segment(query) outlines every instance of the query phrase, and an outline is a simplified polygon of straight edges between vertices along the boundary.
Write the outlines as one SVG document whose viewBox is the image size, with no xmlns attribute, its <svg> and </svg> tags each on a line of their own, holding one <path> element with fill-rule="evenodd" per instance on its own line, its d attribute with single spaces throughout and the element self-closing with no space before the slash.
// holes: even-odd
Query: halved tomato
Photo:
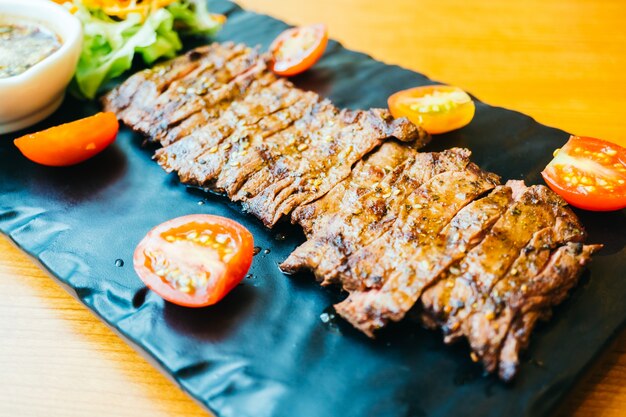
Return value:
<svg viewBox="0 0 626 417">
<path fill-rule="evenodd" d="M 114 141 L 118 132 L 119 124 L 115 114 L 108 112 L 99 114 L 54 127 L 36 133 L 27 135 L 14 140 L 14 144 L 18 147 L 22 154 L 32 161 L 46 166 L 69 166 L 85 161 L 102 151 Z"/>
<path fill-rule="evenodd" d="M 562 148 L 555 151 L 555 157 L 542 172 L 542 176 L 551 189 L 560 195 L 571 205 L 583 209 L 595 211 L 611 211 L 626 208 L 626 149 L 613 143 L 598 139 L 586 137 L 571 136 L 569 140 Z"/>
<path fill-rule="evenodd" d="M 148 233 L 135 249 L 134 256 L 134 267 L 139 276 L 148 287 L 166 300 L 179 305 L 190 307 L 201 307 L 214 304 L 219 301 L 243 279 L 250 267 L 253 255 L 253 237 L 247 229 L 235 221 L 222 217 L 212 215 L 194 214 L 173 219 L 158 225 Z"/>
<path fill-rule="evenodd" d="M 270 69 L 278 75 L 285 76 L 292 76 L 305 71 L 315 64 L 323 54 L 326 48 L 328 40 L 327 27 L 323 24 L 312 25 L 292 28 L 281 33 L 273 42 L 270 47 L 270 52 L 272 55 L 272 60 L 270 64 Z"/>
<path fill-rule="evenodd" d="M 470 96 L 460 88 L 440 85 L 432 85 L 413 88 L 397 92 L 389 97 L 388 104 L 390 111 L 395 118 L 406 117 L 413 123 L 422 127 L 430 134 L 436 134 L 445 133 L 462 127 L 470 123 L 474 116 L 475 106 Z"/>
</svg>

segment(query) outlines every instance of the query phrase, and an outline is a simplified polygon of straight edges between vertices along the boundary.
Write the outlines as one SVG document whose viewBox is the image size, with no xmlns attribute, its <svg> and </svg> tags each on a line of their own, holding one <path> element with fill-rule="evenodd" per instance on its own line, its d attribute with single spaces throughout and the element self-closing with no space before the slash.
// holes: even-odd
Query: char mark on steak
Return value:
<svg viewBox="0 0 626 417">
<path fill-rule="evenodd" d="M 299 206 L 309 203 L 326 194 L 329 190 L 348 176 L 354 165 L 386 139 L 393 136 L 400 140 L 417 142 L 420 147 L 426 138 L 421 131 L 404 119 L 394 120 L 387 111 L 374 109 L 366 111 L 343 110 L 335 114 L 330 114 L 326 123 L 320 123 L 319 129 L 311 129 L 302 136 L 294 139 L 293 145 L 270 153 L 266 159 L 267 181 L 258 185 L 261 189 L 257 194 L 252 196 L 239 194 L 246 210 L 262 220 L 266 226 L 271 227 L 284 216 L 288 215 Z"/>
<path fill-rule="evenodd" d="M 311 100 L 296 93 L 286 80 L 278 80 L 266 88 L 260 87 L 259 91 L 249 93 L 245 99 L 232 105 L 219 119 L 209 125 L 199 129 L 193 134 L 157 152 L 156 158 L 169 168 L 176 170 L 182 182 L 213 188 L 217 178 L 224 171 L 240 178 L 239 172 L 232 173 L 232 169 L 239 165 L 236 161 L 247 153 L 249 148 L 292 125 L 304 112 Z M 172 167 L 173 156 L 179 162 L 176 167 Z M 176 157 L 181 151 L 185 152 L 182 157 Z"/>
<path fill-rule="evenodd" d="M 517 372 L 519 364 L 519 355 L 521 350 L 526 348 L 529 342 L 530 335 L 538 319 L 550 317 L 552 307 L 561 303 L 576 284 L 585 267 L 591 261 L 591 255 L 601 249 L 602 245 L 584 245 L 578 242 L 569 242 L 553 251 L 545 267 L 528 281 L 507 294 L 506 305 L 509 310 L 506 314 L 512 317 L 509 329 L 499 352 L 497 369 L 500 378 L 509 382 Z"/>
<path fill-rule="evenodd" d="M 292 273 L 300 269 L 311 269 L 323 285 L 340 282 L 347 289 L 353 288 L 349 280 L 349 276 L 343 271 L 348 257 L 358 252 L 388 230 L 402 216 L 408 213 L 405 201 L 409 195 L 433 177 L 448 171 L 461 171 L 469 164 L 469 150 L 456 148 L 439 153 L 425 153 L 409 152 L 409 157 L 402 163 L 388 170 L 382 180 L 367 184 L 367 188 L 363 189 L 357 180 L 347 186 L 351 191 L 337 208 L 326 213 L 317 208 L 317 204 L 330 205 L 337 203 L 327 200 L 327 196 L 308 206 L 304 206 L 294 212 L 294 219 L 302 224 L 306 231 L 311 220 L 316 219 L 315 229 L 309 233 L 308 240 L 291 255 L 281 266 L 284 271 Z M 389 148 L 381 148 L 375 155 Z"/>
<path fill-rule="evenodd" d="M 165 146 L 192 132 L 196 128 L 216 119 L 228 109 L 233 100 L 241 96 L 254 81 L 266 75 L 266 67 L 265 60 L 261 58 L 256 50 L 242 47 L 231 52 L 230 59 L 219 59 L 214 66 L 198 73 L 193 72 L 171 84 L 168 89 L 159 96 L 152 111 L 138 123 L 134 125 L 134 129 Z"/>
<path fill-rule="evenodd" d="M 335 306 L 339 314 L 368 336 L 373 337 L 375 331 L 391 320 L 398 321 L 414 306 L 425 287 L 435 279 L 450 261 L 446 255 L 458 258 L 476 238 L 473 234 L 480 233 L 485 226 L 479 223 L 476 232 L 469 228 L 464 229 L 470 234 L 459 239 L 456 227 L 450 226 L 450 239 L 457 239 L 447 255 L 444 249 L 447 237 L 438 238 L 458 213 L 462 218 L 456 221 L 463 223 L 463 219 L 476 216 L 475 210 L 468 213 L 460 211 L 474 200 L 496 186 L 498 178 L 470 163 L 463 171 L 448 171 L 436 176 L 408 196 L 404 205 L 411 208 L 407 216 L 400 216 L 389 231 L 346 262 L 348 267 L 342 274 L 351 276 L 352 288 L 357 288 L 347 299 Z M 480 205 L 484 209 L 495 205 L 492 216 L 479 217 L 488 223 L 500 214 L 502 207 L 509 203 L 508 192 L 488 196 L 485 204 Z M 375 264 L 368 261 L 373 256 L 379 259 Z"/>
<path fill-rule="evenodd" d="M 460 336 L 461 323 L 472 313 L 482 298 L 490 293 L 492 288 L 510 269 L 522 250 L 531 240 L 534 234 L 547 227 L 555 227 L 558 219 L 563 233 L 563 241 L 581 241 L 584 237 L 584 231 L 571 211 L 565 207 L 564 201 L 544 186 L 530 186 L 520 193 L 514 202 L 493 227 L 483 241 L 472 249 L 460 262 L 450 267 L 445 276 L 439 283 L 425 293 L 421 300 L 426 310 L 432 313 L 433 317 L 438 317 L 446 335 L 446 341 L 451 342 Z"/>
<path fill-rule="evenodd" d="M 219 51 L 232 49 L 234 45 L 230 43 L 222 44 L 215 43 L 195 49 L 195 50 L 149 69 L 135 73 L 119 86 L 104 96 L 102 102 L 105 111 L 113 112 L 128 126 L 132 127 L 150 112 L 158 96 L 174 81 L 188 74 L 201 65 L 202 61 L 211 57 Z"/>
<path fill-rule="evenodd" d="M 466 336 L 469 342 L 476 360 L 481 360 L 487 371 L 492 372 L 498 370 L 500 351 L 513 321 L 517 314 L 513 297 L 523 296 L 529 285 L 545 266 L 551 253 L 557 247 L 584 240 L 585 233 L 576 218 L 561 199 L 543 186 L 524 187 L 518 182 L 510 183 L 514 188 L 514 202 L 493 227 L 487 236 L 460 261 L 450 266 L 437 283 L 425 291 L 421 298 L 422 313 L 425 324 L 442 326 L 447 344 Z M 562 278 L 568 280 L 567 289 L 573 286 L 578 275 L 570 277 L 565 273 Z"/>
</svg>

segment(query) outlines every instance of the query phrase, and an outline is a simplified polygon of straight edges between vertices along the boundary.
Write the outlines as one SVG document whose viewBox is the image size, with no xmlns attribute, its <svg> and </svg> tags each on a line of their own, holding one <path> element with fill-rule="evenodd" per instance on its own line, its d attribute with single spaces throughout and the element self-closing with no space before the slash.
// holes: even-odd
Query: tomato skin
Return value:
<svg viewBox="0 0 626 417">
<path fill-rule="evenodd" d="M 133 258 L 135 270 L 140 278 L 150 289 L 169 302 L 186 307 L 203 307 L 215 304 L 222 299 L 244 278 L 252 263 L 254 246 L 253 237 L 247 229 L 235 221 L 219 216 L 199 214 L 193 214 L 172 219 L 152 228 L 136 247 Z M 175 286 L 176 282 L 168 281 L 170 273 L 183 271 L 182 278 L 191 277 L 194 283 L 192 291 L 183 291 Z M 228 245 L 216 245 L 215 236 L 228 235 Z M 155 267 L 155 260 L 162 256 L 164 260 Z M 197 240 L 212 236 L 205 244 Z M 192 232 L 196 237 L 192 242 L 188 237 Z M 199 281 L 199 277 L 206 277 L 205 281 Z M 167 240 L 172 236 L 176 236 L 175 240 Z"/>
<path fill-rule="evenodd" d="M 626 149 L 616 144 L 599 139 L 585 137 L 571 136 L 568 142 L 559 150 L 555 151 L 555 157 L 541 173 L 545 181 L 549 187 L 571 205 L 581 209 L 593 211 L 612 211 L 626 208 Z"/>
<path fill-rule="evenodd" d="M 328 41 L 328 34 L 326 25 L 322 24 L 316 24 L 307 26 L 291 28 L 284 31 L 274 40 L 269 49 L 272 56 L 270 64 L 270 69 L 278 75 L 287 77 L 296 75 L 305 71 L 314 65 L 322 56 L 326 48 Z M 304 42 L 302 39 L 305 33 L 314 38 L 307 41 L 312 44 L 300 49 L 298 44 L 296 52 L 286 50 L 286 44 L 296 42 Z"/>
<path fill-rule="evenodd" d="M 86 160 L 101 152 L 115 140 L 119 129 L 119 123 L 114 113 L 108 112 L 98 114 L 72 122 L 53 127 L 39 132 L 23 136 L 14 140 L 15 145 L 25 157 L 36 163 L 48 166 L 68 166 L 77 164 Z"/>
<path fill-rule="evenodd" d="M 421 126 L 430 134 L 441 134 L 464 127 L 471 122 L 475 113 L 475 105 L 470 96 L 461 89 L 453 86 L 431 85 L 417 87 L 397 92 L 390 96 L 388 100 L 388 106 L 391 113 L 395 118 L 405 117 L 415 124 Z"/>
</svg>

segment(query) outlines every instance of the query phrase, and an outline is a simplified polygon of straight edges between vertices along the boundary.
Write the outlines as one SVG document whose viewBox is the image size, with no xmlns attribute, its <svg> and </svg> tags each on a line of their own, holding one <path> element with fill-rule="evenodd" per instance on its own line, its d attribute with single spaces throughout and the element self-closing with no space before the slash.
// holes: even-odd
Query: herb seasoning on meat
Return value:
<svg viewBox="0 0 626 417">
<path fill-rule="evenodd" d="M 51 31 L 41 26 L 28 23 L 19 23 L 19 24 L 0 22 L 0 79 L 18 75 L 24 72 L 50 55 L 60 48 L 61 44 L 59 38 Z"/>
</svg>

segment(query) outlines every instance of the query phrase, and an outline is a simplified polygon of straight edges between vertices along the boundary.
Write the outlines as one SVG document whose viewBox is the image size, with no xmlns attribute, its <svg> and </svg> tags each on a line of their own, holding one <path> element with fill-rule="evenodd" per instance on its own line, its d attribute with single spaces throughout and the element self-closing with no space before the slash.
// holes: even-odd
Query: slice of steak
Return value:
<svg viewBox="0 0 626 417">
<path fill-rule="evenodd" d="M 320 129 L 309 132 L 306 138 L 290 152 L 279 154 L 273 166 L 280 167 L 282 172 L 266 185 L 262 192 L 244 200 L 244 205 L 248 211 L 263 221 L 266 226 L 271 227 L 285 215 L 289 215 L 297 207 L 313 201 L 327 193 L 331 188 L 349 175 L 354 164 L 360 160 L 385 139 L 393 136 L 403 141 L 412 141 L 419 147 L 426 143 L 427 137 L 424 131 L 418 128 L 405 119 L 393 119 L 387 111 L 374 109 L 365 111 L 342 110 L 340 114 Z"/>
<path fill-rule="evenodd" d="M 404 209 L 406 197 L 433 177 L 447 171 L 459 171 L 464 169 L 469 162 L 470 152 L 466 149 L 455 148 L 441 153 L 417 153 L 411 150 L 411 157 L 388 172 L 382 180 L 374 183 L 361 193 L 359 186 L 352 194 L 357 194 L 357 199 L 347 198 L 345 204 L 338 205 L 335 209 L 335 214 L 317 213 L 316 202 L 311 204 L 312 210 L 305 206 L 293 213 L 295 218 L 308 222 L 316 218 L 316 230 L 305 243 L 294 251 L 280 267 L 286 272 L 294 272 L 299 269 L 306 268 L 312 270 L 322 285 L 341 282 L 343 276 L 345 287 L 352 287 L 346 279 L 347 273 L 341 273 L 348 257 L 358 252 L 388 230 L 400 215 L 407 214 Z"/>
<path fill-rule="evenodd" d="M 478 302 L 489 294 L 494 286 L 509 270 L 521 251 L 531 240 L 537 232 L 547 227 L 554 227 L 558 217 L 561 221 L 572 224 L 566 229 L 574 233 L 569 240 L 582 239 L 582 229 L 569 209 L 566 210 L 564 201 L 544 186 L 531 186 L 521 191 L 522 186 L 515 185 L 520 190 L 514 193 L 515 201 L 493 227 L 483 241 L 467 253 L 466 257 L 456 264 L 450 267 L 445 275 L 437 284 L 425 291 L 421 299 L 424 312 L 443 327 L 446 342 L 451 342 L 459 338 L 462 334 L 459 330 L 463 321 L 478 307 Z"/>
<path fill-rule="evenodd" d="M 275 101 L 283 99 L 292 89 L 291 84 L 286 80 L 276 80 L 271 74 L 253 81 L 243 96 L 230 103 L 229 107 L 219 118 L 201 126 L 191 134 L 179 140 L 156 151 L 155 158 L 160 165 L 168 172 L 177 171 L 184 177 L 185 173 L 193 169 L 196 159 L 207 150 L 220 144 L 224 139 L 232 134 L 237 127 L 256 123 L 263 113 L 270 114 L 270 108 L 266 111 L 260 111 L 269 95 Z"/>
<path fill-rule="evenodd" d="M 367 194 L 372 194 L 381 182 L 386 183 L 396 182 L 390 178 L 398 178 L 402 171 L 400 167 L 406 168 L 408 160 L 414 161 L 417 151 L 394 141 L 389 141 L 384 143 L 376 150 L 357 163 L 349 176 L 334 187 L 325 195 L 312 203 L 302 206 L 293 211 L 292 222 L 300 224 L 303 228 L 306 236 L 310 238 L 320 237 L 319 233 L 330 221 L 336 217 L 346 218 L 354 215 L 353 211 L 358 211 L 359 200 Z M 429 157 L 433 154 L 423 154 Z"/>
<path fill-rule="evenodd" d="M 266 70 L 265 61 L 260 58 L 257 51 L 242 46 L 233 48 L 227 57 L 217 56 L 214 66 L 198 73 L 191 73 L 185 77 L 172 83 L 167 90 L 162 93 L 153 104 L 153 109 L 147 116 L 133 125 L 133 129 L 142 133 L 153 140 L 165 145 L 174 142 L 176 138 L 191 132 L 193 128 L 218 117 L 229 105 L 234 98 L 239 97 L 254 80 L 262 76 Z M 196 116 L 191 123 L 183 123 L 192 116 Z M 177 134 L 173 137 L 171 132 L 175 127 Z M 186 129 L 181 129 L 181 123 Z M 204 116 L 200 120 L 197 116 Z"/>
<path fill-rule="evenodd" d="M 514 297 L 518 297 L 519 291 L 524 292 L 528 284 L 545 266 L 553 249 L 573 240 L 578 241 L 583 239 L 584 233 L 579 225 L 567 222 L 557 217 L 555 225 L 542 229 L 535 233 L 530 241 L 523 249 L 506 274 L 496 283 L 491 291 L 487 296 L 476 301 L 471 307 L 471 311 L 454 333 L 464 335 L 468 340 L 471 348 L 477 358 L 481 359 L 487 371 L 492 372 L 497 369 L 500 348 L 509 328 L 514 315 Z"/>
<path fill-rule="evenodd" d="M 229 185 L 227 194 L 235 201 L 243 201 L 253 198 L 264 190 L 274 181 L 281 180 L 285 175 L 290 173 L 290 165 L 294 165 L 293 159 L 298 158 L 301 154 L 296 150 L 305 144 L 312 132 L 319 130 L 328 123 L 332 123 L 338 112 L 337 108 L 328 100 L 320 100 L 310 107 L 303 117 L 298 120 L 291 126 L 275 135 L 270 136 L 250 149 L 241 163 L 240 177 L 235 184 Z"/>
<path fill-rule="evenodd" d="M 349 265 L 358 277 L 362 277 L 361 290 L 351 292 L 348 298 L 335 306 L 337 312 L 357 328 L 372 338 L 376 330 L 386 325 L 390 320 L 399 321 L 413 306 L 426 286 L 433 282 L 452 261 L 463 256 L 473 243 L 480 240 L 484 230 L 494 223 L 510 203 L 510 190 L 504 187 L 484 198 L 472 203 L 477 197 L 494 188 L 499 179 L 495 175 L 483 172 L 472 163 L 463 171 L 449 171 L 434 177 L 406 200 L 413 209 L 404 223 L 395 222 L 392 230 L 366 249 L 370 256 L 384 255 L 378 258 L 371 257 L 359 258 L 365 261 L 355 264 L 350 258 Z"/>
<path fill-rule="evenodd" d="M 280 267 L 284 273 L 294 273 L 302 268 L 312 270 L 320 281 L 324 280 L 323 285 L 330 283 L 333 278 L 325 271 L 318 271 L 318 267 L 323 259 L 329 263 L 339 263 L 353 250 L 369 239 L 361 234 L 373 236 L 385 227 L 392 217 L 391 206 L 400 204 L 400 188 L 392 190 L 388 193 L 381 193 L 380 184 L 393 184 L 417 158 L 426 163 L 433 161 L 433 153 L 418 154 L 415 150 L 394 141 L 382 143 L 381 147 L 356 164 L 349 177 L 339 183 L 320 199 L 296 209 L 292 216 L 292 221 L 302 224 L 308 240 L 293 251 Z"/>
<path fill-rule="evenodd" d="M 233 132 L 220 144 L 210 148 L 196 158 L 188 171 L 179 171 L 179 174 L 185 181 L 212 188 L 214 191 L 223 192 L 225 187 L 241 178 L 240 170 L 246 170 L 241 164 L 250 147 L 262 142 L 272 135 L 281 132 L 305 114 L 308 108 L 312 107 L 319 98 L 315 93 L 305 93 L 290 87 L 286 94 L 273 94 L 264 92 L 265 98 L 258 101 L 259 104 L 257 108 L 252 107 L 247 119 L 257 120 L 247 124 L 239 123 Z"/>
<path fill-rule="evenodd" d="M 512 323 L 499 353 L 499 363 L 498 370 L 500 378 L 509 382 L 516 374 L 519 364 L 519 352 L 528 345 L 530 335 L 538 319 L 549 317 L 552 307 L 560 303 L 567 297 L 568 293 L 576 284 L 586 264 L 590 262 L 592 254 L 600 249 L 602 245 L 583 245 L 579 243 L 568 243 L 554 251 L 547 264 L 541 272 L 526 282 L 524 287 L 516 287 L 516 291 L 511 292 L 507 307 L 514 311 L 509 314 L 513 316 Z"/>
<path fill-rule="evenodd" d="M 228 162 L 221 171 L 213 188 L 217 191 L 222 192 L 231 197 L 235 196 L 248 178 L 261 170 L 265 164 L 259 156 L 259 151 L 269 144 L 288 143 L 295 130 L 300 129 L 314 110 L 318 109 L 323 100 L 314 92 L 307 92 L 297 89 L 293 89 L 290 93 L 294 100 L 293 104 L 286 106 L 284 110 L 274 115 L 258 125 L 255 130 L 247 132 L 245 136 L 240 139 L 234 138 L 232 148 L 228 154 Z"/>
<path fill-rule="evenodd" d="M 466 151 L 464 157 L 457 160 L 453 158 L 442 165 L 440 171 L 434 171 L 419 187 L 409 190 L 393 217 L 393 222 L 386 232 L 351 255 L 338 272 L 338 279 L 346 290 L 355 291 L 381 287 L 396 266 L 388 256 L 401 258 L 409 246 L 414 246 L 434 230 L 440 231 L 449 220 L 436 219 L 442 212 L 452 216 L 462 207 L 456 196 L 450 194 L 452 189 L 469 189 L 474 193 L 483 193 L 494 187 L 498 181 L 498 177 L 492 174 L 484 173 L 469 161 L 469 151 Z M 470 194 L 459 191 L 458 197 L 464 200 Z M 383 262 L 371 262 L 372 259 L 384 259 Z"/>
<path fill-rule="evenodd" d="M 195 70 L 206 59 L 221 49 L 228 49 L 234 47 L 232 43 L 219 44 L 214 43 L 209 45 L 197 48 L 181 56 L 157 65 L 151 69 L 147 69 L 136 73 L 104 96 L 102 100 L 104 110 L 116 113 L 119 119 L 131 127 L 151 111 L 152 106 L 157 98 L 171 83 Z"/>
</svg>

